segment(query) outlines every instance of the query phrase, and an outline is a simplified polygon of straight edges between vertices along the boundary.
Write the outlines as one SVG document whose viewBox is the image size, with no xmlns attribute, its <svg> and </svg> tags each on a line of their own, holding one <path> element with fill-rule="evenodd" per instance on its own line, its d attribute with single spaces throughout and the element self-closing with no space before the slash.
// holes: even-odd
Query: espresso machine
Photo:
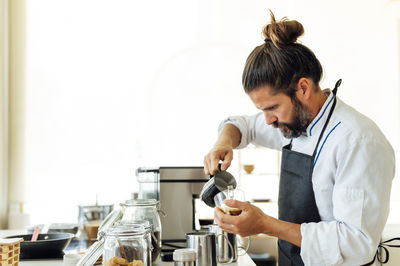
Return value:
<svg viewBox="0 0 400 266">
<path fill-rule="evenodd" d="M 196 229 L 196 224 L 199 224 L 195 204 L 205 183 L 211 178 L 204 173 L 204 167 L 167 167 L 147 168 L 141 167 L 136 170 L 137 180 L 139 184 L 139 199 L 155 199 L 159 201 L 159 207 L 162 230 L 162 236 L 163 250 L 165 246 L 174 247 L 184 247 L 186 244 L 186 233 L 191 232 Z"/>
</svg>

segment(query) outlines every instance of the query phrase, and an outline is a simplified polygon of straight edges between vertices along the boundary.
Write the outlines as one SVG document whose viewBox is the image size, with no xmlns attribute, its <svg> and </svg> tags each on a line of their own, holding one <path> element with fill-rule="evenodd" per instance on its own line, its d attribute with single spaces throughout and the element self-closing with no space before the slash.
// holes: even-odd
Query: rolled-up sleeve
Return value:
<svg viewBox="0 0 400 266">
<path fill-rule="evenodd" d="M 394 176 L 395 159 L 393 150 L 387 142 L 370 139 L 355 139 L 346 141 L 341 147 L 345 147 L 342 151 L 331 155 L 336 157 L 336 171 L 332 195 L 333 213 L 334 220 L 315 223 L 302 223 L 301 228 L 302 241 L 301 246 L 301 257 L 306 265 L 360 265 L 370 262 L 373 258 L 380 240 L 389 212 L 391 183 Z"/>
<path fill-rule="evenodd" d="M 245 147 L 250 143 L 278 150 L 281 150 L 283 141 L 283 137 L 281 133 L 278 129 L 266 124 L 263 114 L 261 112 L 251 116 L 233 116 L 229 117 L 220 123 L 218 131 L 221 131 L 225 124 L 232 124 L 238 128 L 241 134 L 241 139 L 240 144 L 235 148 L 240 149 Z"/>
</svg>

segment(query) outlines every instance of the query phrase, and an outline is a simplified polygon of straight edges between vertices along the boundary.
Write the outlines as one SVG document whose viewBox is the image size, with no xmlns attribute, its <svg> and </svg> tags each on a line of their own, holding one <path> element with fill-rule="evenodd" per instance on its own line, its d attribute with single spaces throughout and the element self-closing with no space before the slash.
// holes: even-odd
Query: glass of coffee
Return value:
<svg viewBox="0 0 400 266">
<path fill-rule="evenodd" d="M 228 189 L 221 192 L 220 192 L 214 196 L 214 200 L 216 207 L 217 207 L 222 211 L 227 214 L 234 216 L 240 215 L 242 211 L 243 210 L 237 209 L 239 208 L 234 208 L 227 206 L 224 202 L 224 200 L 229 200 L 231 199 L 240 201 L 244 201 L 245 199 L 244 192 L 241 190 L 237 189 L 233 189 L 233 187 L 228 185 Z"/>
</svg>

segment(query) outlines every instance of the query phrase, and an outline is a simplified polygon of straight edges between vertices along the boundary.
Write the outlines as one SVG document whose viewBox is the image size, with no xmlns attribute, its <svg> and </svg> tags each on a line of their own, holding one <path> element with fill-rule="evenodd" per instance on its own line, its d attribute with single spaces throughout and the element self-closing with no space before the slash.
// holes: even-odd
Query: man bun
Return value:
<svg viewBox="0 0 400 266">
<path fill-rule="evenodd" d="M 283 93 L 292 98 L 296 95 L 298 81 L 303 77 L 312 79 L 315 84 L 318 85 L 323 73 L 322 67 L 319 61 L 311 50 L 302 44 L 297 42 L 297 38 L 301 36 L 304 32 L 302 24 L 294 20 L 289 20 L 285 17 L 281 20 L 277 22 L 271 10 L 271 23 L 265 26 L 263 32 L 266 41 L 252 50 L 246 61 L 242 76 L 242 82 L 245 92 L 249 93 L 262 87 L 269 86 L 273 94 Z M 315 86 L 316 90 L 319 86 Z"/>
<path fill-rule="evenodd" d="M 290 20 L 289 21 L 287 17 L 283 17 L 280 21 L 276 21 L 275 17 L 271 10 L 270 11 L 271 20 L 270 24 L 266 25 L 263 30 L 263 35 L 266 40 L 270 39 L 276 47 L 280 47 L 282 45 L 286 45 L 296 43 L 297 39 L 304 33 L 304 29 L 301 23 L 295 20 Z"/>
</svg>

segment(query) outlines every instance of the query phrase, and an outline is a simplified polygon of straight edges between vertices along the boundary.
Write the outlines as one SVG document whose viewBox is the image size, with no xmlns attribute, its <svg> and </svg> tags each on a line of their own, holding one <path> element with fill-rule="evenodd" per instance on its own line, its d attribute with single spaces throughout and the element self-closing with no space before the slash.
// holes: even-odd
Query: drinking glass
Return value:
<svg viewBox="0 0 400 266">
<path fill-rule="evenodd" d="M 228 185 L 228 189 L 221 192 L 220 192 L 214 196 L 214 200 L 216 207 L 220 208 L 224 213 L 234 216 L 240 215 L 242 211 L 243 210 L 237 209 L 239 208 L 234 208 L 227 206 L 224 202 L 224 200 L 233 200 L 244 201 L 245 199 L 244 192 L 241 190 L 237 189 L 233 189 L 233 187 Z"/>
</svg>

